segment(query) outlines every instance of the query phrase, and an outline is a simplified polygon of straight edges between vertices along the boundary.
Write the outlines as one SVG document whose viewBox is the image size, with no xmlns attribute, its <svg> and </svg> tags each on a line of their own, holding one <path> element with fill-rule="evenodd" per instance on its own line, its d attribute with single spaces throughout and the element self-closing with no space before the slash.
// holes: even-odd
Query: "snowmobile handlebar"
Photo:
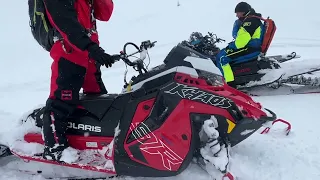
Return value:
<svg viewBox="0 0 320 180">
<path fill-rule="evenodd" d="M 147 72 L 146 68 L 144 67 L 143 60 L 147 57 L 148 49 L 149 49 L 155 46 L 155 44 L 157 41 L 152 42 L 149 40 L 141 42 L 141 45 L 139 46 L 132 42 L 128 42 L 124 45 L 123 49 L 120 53 L 120 54 L 116 60 L 123 60 L 128 66 L 132 66 L 137 72 L 138 70 L 140 74 L 142 74 L 142 70 L 145 72 Z M 130 46 L 128 45 L 134 46 L 137 50 L 136 52 L 129 54 L 127 54 L 127 46 Z M 140 53 L 140 57 L 136 60 L 135 61 L 131 61 L 130 62 L 129 57 L 136 55 L 137 54 Z"/>
<path fill-rule="evenodd" d="M 217 35 L 211 32 L 208 32 L 208 35 L 205 36 L 208 38 L 213 38 L 214 39 L 214 43 L 224 42 L 227 40 L 222 39 L 217 37 Z"/>
</svg>

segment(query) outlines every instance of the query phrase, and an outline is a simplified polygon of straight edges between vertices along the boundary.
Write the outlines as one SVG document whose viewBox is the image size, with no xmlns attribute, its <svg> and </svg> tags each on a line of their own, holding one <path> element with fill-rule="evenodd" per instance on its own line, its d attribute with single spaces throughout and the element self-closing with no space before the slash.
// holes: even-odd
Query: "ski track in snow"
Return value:
<svg viewBox="0 0 320 180">
<path fill-rule="evenodd" d="M 261 102 L 263 106 L 272 110 L 281 118 L 290 121 L 293 129 L 289 137 L 283 134 L 283 124 L 275 125 L 268 135 L 256 133 L 232 149 L 231 171 L 240 180 L 302 180 L 313 180 L 320 179 L 320 152 L 318 129 L 320 122 L 318 118 L 320 95 L 316 94 L 303 95 L 254 97 L 255 100 Z M 109 53 L 118 53 L 127 41 L 138 43 L 148 39 L 158 41 L 155 48 L 150 51 L 151 62 L 150 67 L 157 65 L 163 60 L 172 47 L 182 40 L 189 38 L 190 32 L 199 31 L 204 34 L 209 31 L 228 41 L 217 46 L 224 47 L 231 38 L 231 30 L 235 17 L 233 11 L 235 4 L 239 1 L 217 2 L 206 0 L 198 0 L 196 5 L 192 0 L 180 0 L 181 6 L 177 7 L 175 1 L 170 0 L 154 1 L 137 0 L 128 2 L 115 2 L 115 10 L 110 22 L 105 24 L 98 22 L 100 29 L 101 44 Z M 18 14 L 11 17 L 10 22 L 5 16 L 11 12 L 9 8 L 2 11 L 1 22 L 6 23 L 8 28 L 2 28 L 1 33 L 3 42 L 9 42 L 1 44 L 3 51 L 0 63 L 1 78 L 0 83 L 0 142 L 6 144 L 12 140 L 11 133 L 23 113 L 40 104 L 44 104 L 49 92 L 50 65 L 51 61 L 49 55 L 40 48 L 32 38 L 29 28 L 27 15 Z M 286 63 L 286 67 L 298 66 L 304 64 L 319 64 L 320 57 L 315 55 L 320 46 L 320 36 L 314 23 L 316 16 L 307 16 L 308 12 L 316 12 L 319 2 L 315 0 L 310 0 L 302 3 L 297 0 L 293 0 L 289 3 L 272 0 L 258 3 L 250 0 L 256 10 L 270 16 L 276 21 L 278 29 L 273 43 L 270 48 L 268 55 L 289 53 L 293 51 L 297 52 L 302 58 Z M 82 175 L 88 177 L 99 177 L 105 174 L 32 162 L 27 163 L 15 158 L 9 157 L 0 160 L 0 179 L 21 180 L 41 180 L 49 176 L 59 177 L 74 175 Z M 124 63 L 118 62 L 110 69 L 103 69 L 103 78 L 108 90 L 113 93 L 120 92 L 123 84 Z M 135 180 L 142 179 L 170 180 L 187 179 L 208 180 L 209 176 L 201 169 L 192 163 L 187 170 L 176 177 L 158 178 L 138 178 L 126 177 L 117 179 Z M 5 3 L 23 12 L 27 9 L 27 4 L 13 1 L 6 1 Z M 44 174 L 33 176 L 16 170 L 42 170 Z M 311 27 L 302 38 L 297 36 L 306 31 L 305 27 Z M 302 29 L 292 25 L 300 20 Z M 129 68 L 127 80 L 135 73 Z M 283 9 L 291 9 L 284 18 Z M 285 17 L 296 17 L 295 12 L 299 12 L 299 17 L 289 19 Z M 20 29 L 18 34 L 12 28 Z M 10 38 L 14 36 L 14 41 Z M 276 8 L 273 4 L 277 4 Z"/>
</svg>

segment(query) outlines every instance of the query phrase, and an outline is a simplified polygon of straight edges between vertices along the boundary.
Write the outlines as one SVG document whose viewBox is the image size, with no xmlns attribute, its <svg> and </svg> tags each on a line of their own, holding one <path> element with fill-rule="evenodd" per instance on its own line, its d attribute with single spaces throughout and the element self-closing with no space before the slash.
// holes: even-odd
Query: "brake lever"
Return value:
<svg viewBox="0 0 320 180">
<path fill-rule="evenodd" d="M 155 44 L 157 41 L 152 42 L 149 40 L 145 41 L 143 41 L 140 46 L 140 51 L 145 50 L 146 50 L 155 46 Z"/>
</svg>

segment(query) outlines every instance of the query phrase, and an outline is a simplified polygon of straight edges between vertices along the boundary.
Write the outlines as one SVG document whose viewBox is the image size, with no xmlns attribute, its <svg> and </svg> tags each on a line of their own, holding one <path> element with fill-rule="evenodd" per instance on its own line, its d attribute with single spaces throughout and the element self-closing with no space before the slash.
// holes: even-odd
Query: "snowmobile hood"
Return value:
<svg viewBox="0 0 320 180">
<path fill-rule="evenodd" d="M 224 90 L 220 91 L 215 91 L 216 94 L 222 95 L 227 98 L 228 98 L 234 102 L 240 111 L 244 118 L 248 118 L 259 119 L 263 117 L 268 117 L 268 111 L 264 111 L 262 105 L 258 102 L 254 101 L 249 95 L 244 93 L 225 84 L 222 88 Z"/>
</svg>

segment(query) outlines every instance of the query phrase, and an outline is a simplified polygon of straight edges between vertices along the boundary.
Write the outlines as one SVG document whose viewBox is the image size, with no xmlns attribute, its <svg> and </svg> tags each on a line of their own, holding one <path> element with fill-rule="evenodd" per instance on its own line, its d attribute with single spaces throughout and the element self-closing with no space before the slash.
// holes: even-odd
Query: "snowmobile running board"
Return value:
<svg viewBox="0 0 320 180">
<path fill-rule="evenodd" d="M 25 160 L 30 161 L 35 161 L 35 160 L 39 162 L 48 163 L 55 165 L 62 165 L 67 167 L 76 168 L 80 169 L 89 170 L 93 171 L 106 173 L 110 175 L 116 175 L 116 173 L 114 170 L 107 168 L 98 167 L 90 166 L 91 163 L 95 163 L 95 160 L 105 158 L 108 160 L 113 161 L 113 158 L 111 157 L 106 156 L 102 157 L 96 157 L 92 159 L 92 162 L 90 162 L 87 164 L 67 163 L 54 161 L 43 159 L 41 155 L 39 154 L 32 156 L 24 155 L 14 151 L 15 150 L 10 151 L 15 155 Z"/>
</svg>

